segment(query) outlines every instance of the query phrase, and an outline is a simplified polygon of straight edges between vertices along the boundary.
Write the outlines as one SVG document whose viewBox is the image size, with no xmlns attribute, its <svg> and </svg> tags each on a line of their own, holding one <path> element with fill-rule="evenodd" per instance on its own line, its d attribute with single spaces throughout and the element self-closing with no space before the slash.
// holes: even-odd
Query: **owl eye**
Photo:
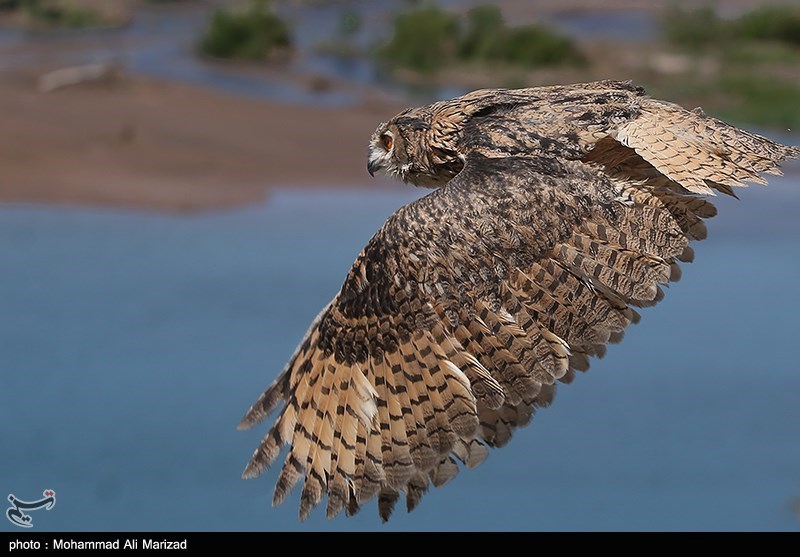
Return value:
<svg viewBox="0 0 800 557">
<path fill-rule="evenodd" d="M 393 138 L 391 134 L 390 133 L 386 133 L 382 135 L 382 142 L 383 146 L 386 150 L 387 151 L 391 151 L 391 150 L 393 146 Z"/>
</svg>

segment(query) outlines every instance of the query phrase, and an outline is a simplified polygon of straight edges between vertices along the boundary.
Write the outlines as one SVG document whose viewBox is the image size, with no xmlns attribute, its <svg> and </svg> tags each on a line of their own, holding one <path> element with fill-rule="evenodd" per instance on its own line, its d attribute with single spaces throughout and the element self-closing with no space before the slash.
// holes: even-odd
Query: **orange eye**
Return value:
<svg viewBox="0 0 800 557">
<path fill-rule="evenodd" d="M 389 134 L 387 133 L 382 136 L 382 141 L 383 145 L 386 150 L 386 151 L 390 151 L 392 149 L 393 145 L 393 137 Z"/>
</svg>

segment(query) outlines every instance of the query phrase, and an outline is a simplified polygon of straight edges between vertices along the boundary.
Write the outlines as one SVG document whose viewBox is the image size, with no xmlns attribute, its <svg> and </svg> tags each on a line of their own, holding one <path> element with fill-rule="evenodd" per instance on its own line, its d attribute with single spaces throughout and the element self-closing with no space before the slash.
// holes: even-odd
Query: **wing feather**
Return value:
<svg viewBox="0 0 800 557">
<path fill-rule="evenodd" d="M 692 192 L 713 195 L 715 190 L 732 193 L 732 187 L 743 187 L 749 182 L 764 185 L 767 181 L 759 173 L 780 174 L 779 162 L 798 153 L 796 149 L 779 145 L 764 137 L 747 132 L 705 115 L 700 110 L 688 111 L 674 104 L 647 98 L 643 101 L 638 116 L 617 129 L 613 137 L 622 144 L 632 148 L 662 174 Z"/>
<path fill-rule="evenodd" d="M 290 447 L 279 474 L 273 501 L 277 505 L 302 478 L 300 517 L 305 518 L 327 493 L 327 515 L 332 518 L 343 509 L 350 515 L 377 495 L 379 515 L 386 521 L 402 493 L 411 511 L 432 484 L 439 487 L 458 474 L 457 459 L 470 469 L 486 459 L 488 447 L 500 447 L 541 408 L 553 402 L 556 382 L 571 382 L 576 370 L 586 371 L 591 357 L 602 357 L 607 343 L 620 341 L 627 326 L 640 320 L 635 308 L 652 305 L 663 297 L 661 286 L 680 277 L 678 262 L 693 259 L 689 241 L 706 238 L 705 219 L 715 215 L 714 205 L 696 195 L 761 181 L 760 173 L 778 173 L 777 163 L 795 152 L 707 117 L 646 98 L 628 85 L 608 93 L 607 120 L 574 133 L 566 126 L 561 132 L 562 152 L 529 129 L 544 120 L 543 112 L 520 107 L 541 91 L 518 92 L 502 106 L 509 114 L 469 133 L 476 146 L 459 174 L 446 185 L 396 212 L 361 252 L 337 296 L 316 319 L 284 370 L 247 413 L 240 426 L 250 427 L 277 409 L 280 413 L 245 469 L 245 477 L 257 476 L 277 459 L 284 444 Z M 471 113 L 457 113 L 461 120 L 487 118 L 483 93 L 472 97 Z M 589 85 L 585 90 L 562 89 L 561 96 L 598 95 Z M 573 106 L 566 106 L 574 122 L 586 117 Z"/>
<path fill-rule="evenodd" d="M 245 475 L 254 476 L 276 459 L 282 444 L 291 445 L 278 479 L 273 502 L 278 503 L 303 478 L 300 515 L 302 519 L 328 494 L 327 514 L 334 517 L 343 507 L 350 513 L 377 494 L 381 516 L 387 517 L 400 493 L 406 493 L 408 507 L 415 507 L 430 481 L 436 485 L 451 479 L 459 469 L 451 454 L 472 468 L 488 454 L 478 438 L 493 446 L 505 444 L 514 428 L 528 422 L 535 408 L 551 402 L 555 382 L 569 374 L 573 343 L 583 354 L 596 354 L 600 345 L 631 321 L 625 302 L 641 277 L 664 281 L 663 263 L 635 252 L 669 236 L 647 234 L 646 223 L 653 215 L 627 215 L 615 200 L 612 184 L 578 162 L 569 169 L 552 160 L 550 173 L 542 175 L 540 161 L 528 169 L 526 160 L 488 160 L 476 155 L 472 168 L 448 186 L 397 212 L 364 250 L 337 297 L 318 319 L 285 371 L 251 409 L 242 424 L 254 424 L 283 401 L 286 405 L 249 464 Z M 607 286 L 620 298 L 603 297 L 595 284 L 601 262 L 613 259 L 619 268 Z M 599 247 L 581 224 L 591 220 L 606 240 L 625 246 L 628 252 Z M 595 264 L 574 269 L 579 250 L 591 252 Z M 562 209 L 546 214 L 541 210 L 549 202 Z M 570 186 L 552 181 L 553 174 L 564 176 Z M 625 230 L 619 221 L 624 217 L 632 222 Z M 568 249 L 571 261 L 560 261 Z"/>
<path fill-rule="evenodd" d="M 328 485 L 328 499 L 326 513 L 329 518 L 336 516 L 341 510 L 350 505 L 350 478 L 355 472 L 355 460 L 357 421 L 358 417 L 353 409 L 355 405 L 356 388 L 353 384 L 353 371 L 341 365 L 337 372 L 337 386 L 339 394 L 334 425 L 334 436 L 331 453 L 330 478 Z"/>
</svg>

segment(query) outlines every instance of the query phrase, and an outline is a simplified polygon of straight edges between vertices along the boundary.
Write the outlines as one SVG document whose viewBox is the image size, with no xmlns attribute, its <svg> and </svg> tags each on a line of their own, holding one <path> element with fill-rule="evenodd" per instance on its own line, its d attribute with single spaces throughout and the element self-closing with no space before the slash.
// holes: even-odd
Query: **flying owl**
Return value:
<svg viewBox="0 0 800 557">
<path fill-rule="evenodd" d="M 681 277 L 678 263 L 694 259 L 690 241 L 706 238 L 705 220 L 717 212 L 706 196 L 732 192 L 746 182 L 766 184 L 761 174 L 780 174 L 779 162 L 800 154 L 798 147 L 787 147 L 670 103 L 653 99 L 628 82 L 603 82 L 512 90 L 479 90 L 454 99 L 404 111 L 377 128 L 369 143 L 368 172 L 381 172 L 434 191 L 394 212 L 360 253 L 336 297 L 319 314 L 282 372 L 247 412 L 239 428 L 249 428 L 279 409 L 276 420 L 247 465 L 243 477 L 256 477 L 276 460 L 285 444 L 290 447 L 275 487 L 273 504 L 279 504 L 302 478 L 301 521 L 327 495 L 327 517 L 353 513 L 377 494 L 380 518 L 387 520 L 402 492 L 410 512 L 431 485 L 442 486 L 457 474 L 460 462 L 469 469 L 483 462 L 489 449 L 505 446 L 515 428 L 527 425 L 536 409 L 551 404 L 557 382 L 567 383 L 605 352 L 606 343 L 619 343 L 628 324 L 639 322 L 638 308 L 652 306 L 663 298 L 662 286 Z"/>
</svg>

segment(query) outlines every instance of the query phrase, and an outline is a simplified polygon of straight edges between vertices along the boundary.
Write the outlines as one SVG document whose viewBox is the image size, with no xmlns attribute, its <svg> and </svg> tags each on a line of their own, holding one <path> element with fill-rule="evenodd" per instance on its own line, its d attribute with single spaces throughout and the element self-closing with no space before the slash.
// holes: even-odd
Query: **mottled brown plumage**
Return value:
<svg viewBox="0 0 800 557">
<path fill-rule="evenodd" d="M 378 128 L 370 141 L 369 172 L 381 170 L 410 183 L 439 188 L 394 213 L 357 258 L 338 295 L 319 315 L 288 364 L 246 415 L 240 426 L 248 428 L 279 408 L 277 419 L 248 464 L 244 477 L 256 476 L 276 460 L 284 444 L 290 446 L 273 495 L 276 505 L 302 479 L 301 519 L 327 495 L 327 514 L 352 513 L 376 495 L 381 518 L 387 519 L 402 492 L 411 511 L 431 484 L 441 486 L 456 475 L 459 461 L 472 468 L 484 460 L 490 448 L 506 444 L 515 428 L 527 424 L 536 409 L 552 403 L 556 381 L 568 382 L 611 342 L 618 342 L 629 324 L 639 320 L 636 308 L 651 306 L 663 298 L 661 286 L 680 277 L 678 262 L 694 258 L 688 242 L 706 238 L 704 219 L 715 215 L 715 207 L 700 194 L 729 193 L 746 182 L 765 183 L 760 173 L 779 174 L 778 163 L 800 152 L 679 106 L 652 99 L 628 83 L 602 82 L 518 90 L 484 90 L 402 113 Z"/>
</svg>

